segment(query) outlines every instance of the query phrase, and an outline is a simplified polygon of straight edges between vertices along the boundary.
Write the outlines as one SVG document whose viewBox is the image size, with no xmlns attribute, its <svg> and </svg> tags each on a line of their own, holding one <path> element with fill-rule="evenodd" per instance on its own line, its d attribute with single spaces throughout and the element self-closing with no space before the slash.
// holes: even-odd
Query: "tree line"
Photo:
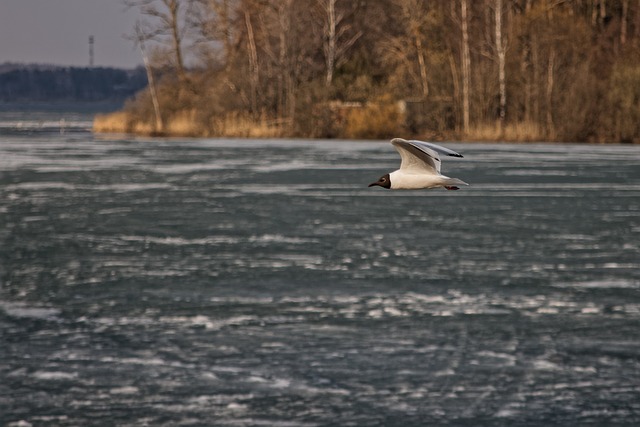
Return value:
<svg viewBox="0 0 640 427">
<path fill-rule="evenodd" d="M 146 86 L 147 82 L 144 69 L 124 70 L 115 68 L 103 67 L 88 68 L 84 67 L 67 67 L 47 65 L 29 65 L 4 63 L 0 65 L 0 102 L 12 103 L 19 102 L 57 102 L 64 101 L 87 102 L 121 102 L 134 95 Z"/>
<path fill-rule="evenodd" d="M 142 122 L 150 132 L 207 135 L 254 135 L 375 138 L 401 134 L 435 138 L 640 142 L 640 0 L 164 0 L 125 0 L 128 6 L 138 9 L 142 18 L 131 37 L 141 49 L 152 84 L 128 103 L 124 111 L 129 130 Z"/>
</svg>

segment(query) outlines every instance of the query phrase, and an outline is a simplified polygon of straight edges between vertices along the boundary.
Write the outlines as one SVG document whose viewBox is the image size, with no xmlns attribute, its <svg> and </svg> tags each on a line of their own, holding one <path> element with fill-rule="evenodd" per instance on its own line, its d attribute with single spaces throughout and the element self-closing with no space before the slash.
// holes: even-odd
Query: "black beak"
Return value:
<svg viewBox="0 0 640 427">
<path fill-rule="evenodd" d="M 381 185 L 378 183 L 380 182 L 375 182 L 370 184 L 369 183 L 368 187 L 377 186 Z"/>
</svg>

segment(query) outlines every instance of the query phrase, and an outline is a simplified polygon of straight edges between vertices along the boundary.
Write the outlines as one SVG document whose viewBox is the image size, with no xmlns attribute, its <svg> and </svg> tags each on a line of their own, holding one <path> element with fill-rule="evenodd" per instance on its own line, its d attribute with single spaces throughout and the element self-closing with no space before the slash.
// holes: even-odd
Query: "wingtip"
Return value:
<svg viewBox="0 0 640 427">
<path fill-rule="evenodd" d="M 408 140 L 401 138 L 396 137 L 396 138 L 391 139 L 391 143 L 396 146 L 403 146 L 410 145 L 417 146 L 417 148 L 423 150 L 424 146 L 429 147 L 428 148 L 446 156 L 464 158 L 464 156 L 451 149 L 447 148 L 431 142 L 416 140 Z"/>
</svg>

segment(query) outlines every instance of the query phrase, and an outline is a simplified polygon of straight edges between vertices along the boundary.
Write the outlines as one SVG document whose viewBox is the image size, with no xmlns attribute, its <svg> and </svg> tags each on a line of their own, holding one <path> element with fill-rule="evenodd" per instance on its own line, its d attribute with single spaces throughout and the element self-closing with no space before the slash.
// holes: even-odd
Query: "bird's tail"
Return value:
<svg viewBox="0 0 640 427">
<path fill-rule="evenodd" d="M 457 178 L 449 178 L 447 177 L 444 181 L 444 186 L 453 187 L 460 185 L 464 185 L 468 186 L 469 184 Z"/>
</svg>

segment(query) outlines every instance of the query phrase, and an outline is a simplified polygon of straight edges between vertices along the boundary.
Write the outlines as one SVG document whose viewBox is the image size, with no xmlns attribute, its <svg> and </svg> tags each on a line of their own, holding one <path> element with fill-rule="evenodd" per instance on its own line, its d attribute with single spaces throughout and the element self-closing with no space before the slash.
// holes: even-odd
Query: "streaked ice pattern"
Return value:
<svg viewBox="0 0 640 427">
<path fill-rule="evenodd" d="M 640 146 L 447 144 L 466 157 L 447 161 L 443 168 L 472 185 L 455 193 L 442 190 L 396 192 L 367 188 L 367 184 L 400 164 L 396 151 L 387 142 L 298 140 L 158 140 L 38 131 L 6 133 L 0 140 L 0 426 L 94 425 L 148 426 L 413 426 L 436 425 L 461 426 L 640 425 Z"/>
</svg>

